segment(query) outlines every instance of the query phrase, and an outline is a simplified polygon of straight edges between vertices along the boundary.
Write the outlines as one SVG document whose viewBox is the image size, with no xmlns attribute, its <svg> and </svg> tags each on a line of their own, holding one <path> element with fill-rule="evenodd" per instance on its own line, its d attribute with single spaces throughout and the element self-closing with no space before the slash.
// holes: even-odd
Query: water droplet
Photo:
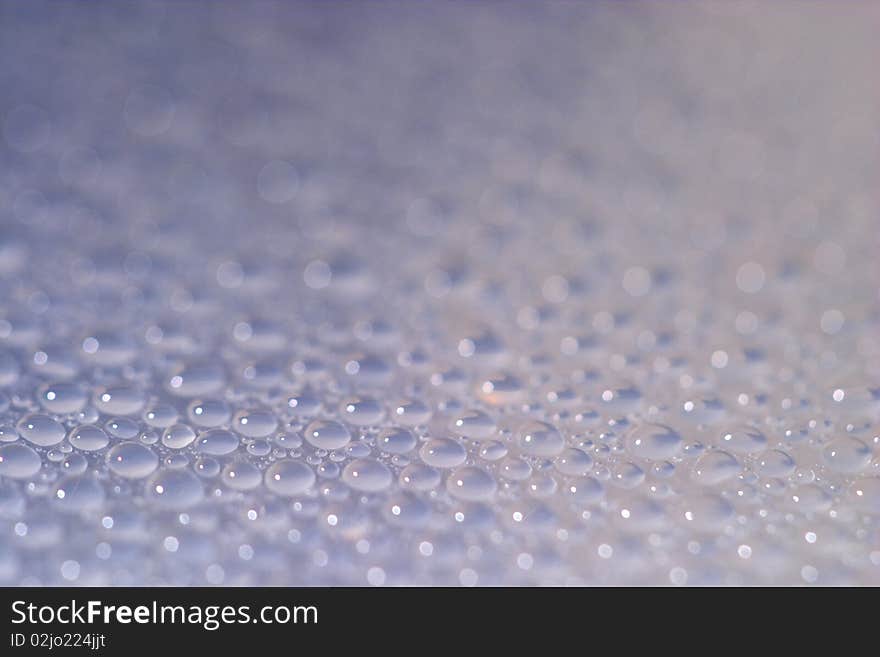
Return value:
<svg viewBox="0 0 880 657">
<path fill-rule="evenodd" d="M 221 456 L 230 454 L 238 448 L 239 444 L 239 440 L 237 436 L 230 431 L 223 429 L 211 429 L 200 434 L 197 439 L 195 445 L 196 451 L 200 453 L 215 456 Z"/>
<path fill-rule="evenodd" d="M 583 450 L 576 448 L 567 448 L 555 458 L 554 463 L 556 469 L 561 473 L 570 476 L 583 476 L 587 474 L 591 471 L 593 464 L 593 460 L 591 456 Z"/>
<path fill-rule="evenodd" d="M 396 421 L 403 425 L 412 427 L 424 425 L 432 418 L 432 412 L 429 406 L 422 401 L 417 399 L 406 399 L 397 403 L 394 407 L 393 415 Z"/>
<path fill-rule="evenodd" d="M 726 452 L 718 450 L 713 450 L 701 455 L 694 464 L 692 473 L 695 480 L 704 485 L 715 485 L 730 479 L 740 473 L 741 465 L 734 456 Z"/>
<path fill-rule="evenodd" d="M 756 428 L 745 425 L 742 425 L 721 433 L 718 443 L 720 447 L 736 454 L 752 454 L 760 452 L 767 448 L 767 438 L 761 431 Z"/>
<path fill-rule="evenodd" d="M 872 454 L 871 449 L 862 441 L 854 437 L 844 436 L 833 440 L 826 445 L 822 451 L 823 458 L 830 468 L 838 472 L 851 473 L 857 472 L 865 468 L 870 462 Z"/>
<path fill-rule="evenodd" d="M 519 445 L 524 453 L 535 456 L 550 457 L 560 454 L 565 446 L 565 440 L 555 427 L 547 423 L 539 421 L 531 421 L 522 426 L 519 432 Z"/>
<path fill-rule="evenodd" d="M 57 444 L 63 440 L 65 436 L 65 432 L 64 427 L 50 416 L 42 414 L 30 414 L 21 419 L 17 425 L 17 430 L 24 439 L 36 445 L 43 447 L 51 446 Z"/>
<path fill-rule="evenodd" d="M 101 388 L 95 393 L 94 402 L 96 407 L 103 413 L 114 415 L 133 415 L 139 413 L 144 407 L 146 399 L 143 391 L 138 387 L 125 385 Z"/>
<path fill-rule="evenodd" d="M 241 411 L 234 416 L 233 423 L 233 427 L 235 431 L 243 436 L 253 438 L 262 438 L 270 435 L 277 429 L 278 423 L 274 415 L 268 411 Z"/>
<path fill-rule="evenodd" d="M 467 453 L 463 446 L 458 442 L 454 440 L 445 438 L 436 438 L 429 441 L 422 446 L 419 453 L 424 463 L 430 466 L 442 468 L 451 468 L 462 464 L 466 459 Z"/>
<path fill-rule="evenodd" d="M 400 472 L 399 479 L 401 486 L 407 487 L 417 491 L 429 491 L 434 489 L 441 483 L 441 475 L 439 471 L 432 467 L 418 463 L 414 463 L 407 466 Z"/>
<path fill-rule="evenodd" d="M 307 426 L 303 433 L 306 440 L 312 445 L 320 449 L 332 450 L 339 449 L 347 445 L 351 439 L 351 435 L 348 429 L 342 424 L 338 422 L 330 420 L 315 420 Z"/>
<path fill-rule="evenodd" d="M 38 473 L 42 464 L 40 457 L 34 450 L 26 445 L 18 443 L 0 445 L 0 476 L 16 479 L 26 479 L 32 477 Z"/>
<path fill-rule="evenodd" d="M 54 492 L 53 503 L 61 512 L 72 513 L 79 513 L 87 511 L 95 511 L 103 507 L 105 495 L 102 485 L 95 478 L 88 476 L 66 478 L 57 485 Z"/>
<path fill-rule="evenodd" d="M 104 429 L 114 437 L 127 440 L 135 438 L 140 433 L 140 426 L 134 421 L 127 418 L 113 418 L 105 422 Z"/>
<path fill-rule="evenodd" d="M 383 451 L 394 454 L 404 454 L 409 452 L 414 449 L 417 443 L 416 439 L 410 430 L 403 428 L 391 427 L 381 431 L 377 440 L 378 447 Z"/>
<path fill-rule="evenodd" d="M 134 479 L 146 477 L 153 473 L 158 466 L 158 457 L 150 448 L 135 442 L 122 442 L 111 448 L 106 455 L 106 462 L 111 471 L 121 477 Z"/>
<path fill-rule="evenodd" d="M 454 420 L 450 425 L 450 429 L 460 435 L 473 439 L 484 439 L 492 437 L 495 433 L 496 429 L 496 422 L 487 414 L 478 410 L 472 410 L 463 414 Z"/>
<path fill-rule="evenodd" d="M 865 512 L 877 515 L 880 515 L 880 478 L 864 478 L 858 479 L 851 484 L 848 489 L 848 497 L 857 507 Z"/>
<path fill-rule="evenodd" d="M 792 474 L 795 470 L 796 464 L 790 455 L 783 451 L 779 450 L 769 450 L 760 455 L 757 462 L 762 475 L 770 477 L 786 477 Z"/>
<path fill-rule="evenodd" d="M 224 483 L 229 487 L 235 490 L 244 491 L 253 489 L 260 485 L 262 478 L 262 474 L 258 468 L 250 462 L 244 461 L 238 461 L 227 465 L 223 470 L 221 476 Z"/>
<path fill-rule="evenodd" d="M 175 396 L 189 398 L 213 394 L 220 390 L 226 383 L 226 375 L 224 370 L 220 365 L 212 363 L 201 363 L 188 365 L 177 370 L 166 379 L 165 386 L 168 392 Z"/>
<path fill-rule="evenodd" d="M 51 413 L 64 414 L 70 414 L 75 413 L 83 408 L 88 400 L 85 390 L 77 384 L 73 383 L 60 382 L 44 384 L 37 389 L 37 398 L 42 407 Z"/>
<path fill-rule="evenodd" d="M 201 482 L 193 474 L 186 470 L 176 469 L 166 469 L 156 473 L 146 484 L 146 498 L 160 508 L 179 510 L 190 508 L 202 500 L 204 493 Z"/>
<path fill-rule="evenodd" d="M 631 489 L 640 485 L 645 479 L 645 472 L 636 464 L 629 462 L 623 462 L 616 465 L 612 471 L 611 482 L 617 486 L 626 489 Z"/>
<path fill-rule="evenodd" d="M 199 427 L 208 428 L 218 427 L 229 422 L 231 415 L 231 410 L 228 404 L 222 400 L 212 400 L 197 401 L 192 402 L 188 405 L 187 412 L 188 418 Z"/>
<path fill-rule="evenodd" d="M 636 426 L 629 434 L 626 441 L 629 452 L 635 457 L 653 460 L 667 460 L 677 455 L 682 446 L 681 436 L 673 429 L 665 425 L 647 423 Z"/>
<path fill-rule="evenodd" d="M 520 458 L 512 457 L 508 457 L 503 460 L 500 465 L 500 472 L 503 477 L 512 481 L 523 481 L 532 475 L 532 468 L 529 463 Z"/>
<path fill-rule="evenodd" d="M 266 470 L 264 479 L 268 489 L 277 494 L 285 496 L 293 496 L 305 492 L 315 483 L 315 473 L 306 465 L 294 460 L 281 460 L 273 464 Z"/>
<path fill-rule="evenodd" d="M 176 423 L 179 417 L 177 410 L 171 405 L 159 403 L 152 406 L 145 411 L 142 416 L 145 423 L 152 427 L 159 429 L 167 428 Z"/>
<path fill-rule="evenodd" d="M 378 461 L 369 459 L 357 459 L 346 465 L 342 473 L 342 480 L 356 490 L 367 492 L 378 492 L 389 487 L 393 479 L 391 471 L 385 465 Z"/>
<path fill-rule="evenodd" d="M 287 405 L 295 415 L 303 417 L 312 417 L 318 414 L 322 407 L 320 399 L 307 393 L 301 393 L 288 398 Z"/>
<path fill-rule="evenodd" d="M 485 470 L 478 467 L 469 466 L 456 469 L 447 477 L 446 486 L 451 495 L 459 499 L 471 501 L 482 501 L 490 499 L 494 494 L 497 486 L 493 477 Z"/>
<path fill-rule="evenodd" d="M 349 398 L 341 403 L 339 409 L 340 417 L 350 424 L 357 426 L 375 426 L 384 418 L 385 414 L 384 408 L 377 400 L 367 397 L 360 396 Z"/>
<path fill-rule="evenodd" d="M 183 424 L 174 424 L 165 429 L 162 435 L 162 444 L 171 449 L 183 449 L 192 443 L 196 438 L 196 432 L 190 426 Z"/>
<path fill-rule="evenodd" d="M 104 430 L 97 426 L 93 425 L 81 425 L 72 430 L 68 436 L 68 440 L 73 447 L 83 451 L 97 451 L 102 449 L 109 444 L 109 438 Z"/>
</svg>

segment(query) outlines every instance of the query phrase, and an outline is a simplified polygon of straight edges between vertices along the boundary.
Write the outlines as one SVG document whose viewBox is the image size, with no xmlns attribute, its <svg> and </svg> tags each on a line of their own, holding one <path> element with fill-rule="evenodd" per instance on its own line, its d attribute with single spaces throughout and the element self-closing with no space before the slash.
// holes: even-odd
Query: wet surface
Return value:
<svg viewBox="0 0 880 657">
<path fill-rule="evenodd" d="M 880 274 L 877 263 L 880 94 L 873 77 L 880 13 L 866 4 L 536 4 L 531 5 L 190 3 L 62 4 L 0 3 L 0 583 L 118 585 L 880 584 Z"/>
</svg>

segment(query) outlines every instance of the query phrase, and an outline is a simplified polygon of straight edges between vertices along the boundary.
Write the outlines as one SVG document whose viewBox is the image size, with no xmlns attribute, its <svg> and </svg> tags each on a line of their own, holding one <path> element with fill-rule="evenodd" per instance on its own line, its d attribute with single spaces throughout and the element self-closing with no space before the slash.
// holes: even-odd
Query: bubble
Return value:
<svg viewBox="0 0 880 657">
<path fill-rule="evenodd" d="M 145 490 L 147 499 L 160 508 L 179 510 L 191 508 L 202 500 L 204 493 L 202 485 L 195 475 L 186 470 L 176 469 L 161 470 L 148 480 Z"/>
<path fill-rule="evenodd" d="M 565 475 L 578 477 L 586 475 L 592 470 L 593 464 L 593 460 L 591 456 L 583 450 L 576 448 L 566 448 L 555 458 L 554 463 L 556 469 L 561 473 Z"/>
<path fill-rule="evenodd" d="M 230 431 L 223 429 L 210 429 L 210 430 L 200 433 L 195 443 L 195 450 L 202 454 L 217 456 L 229 455 L 239 447 L 239 440 L 237 436 Z"/>
<path fill-rule="evenodd" d="M 376 492 L 386 489 L 391 485 L 393 478 L 391 471 L 381 462 L 369 459 L 356 459 L 345 466 L 342 473 L 342 480 L 356 490 L 367 492 Z"/>
<path fill-rule="evenodd" d="M 37 390 L 37 400 L 47 412 L 59 414 L 70 414 L 78 412 L 86 405 L 88 398 L 86 391 L 80 385 L 72 383 L 59 382 L 43 384 Z"/>
<path fill-rule="evenodd" d="M 173 449 L 183 449 L 191 444 L 196 438 L 196 432 L 190 426 L 183 424 L 174 424 L 165 429 L 162 435 L 161 441 L 164 446 Z"/>
<path fill-rule="evenodd" d="M 0 445 L 0 476 L 15 479 L 27 479 L 32 477 L 40 471 L 42 463 L 40 456 L 32 448 L 20 443 Z"/>
<path fill-rule="evenodd" d="M 350 424 L 357 426 L 374 426 L 380 422 L 385 416 L 385 411 L 383 407 L 377 400 L 367 397 L 358 396 L 349 398 L 341 403 L 339 409 L 340 417 Z"/>
<path fill-rule="evenodd" d="M 146 402 L 145 392 L 136 386 L 120 385 L 102 388 L 95 393 L 94 402 L 97 408 L 103 413 L 115 415 L 133 415 L 139 413 L 143 408 Z"/>
<path fill-rule="evenodd" d="M 235 431 L 243 436 L 251 438 L 262 438 L 270 435 L 277 429 L 278 425 L 277 419 L 271 412 L 265 411 L 241 411 L 235 415 L 233 422 L 233 427 Z"/>
<path fill-rule="evenodd" d="M 244 491 L 253 489 L 260 485 L 262 478 L 262 474 L 256 466 L 249 462 L 243 461 L 228 464 L 223 470 L 221 476 L 224 483 L 229 487 L 235 490 Z"/>
<path fill-rule="evenodd" d="M 734 456 L 727 452 L 716 450 L 707 452 L 699 457 L 693 467 L 692 473 L 694 480 L 703 485 L 712 486 L 728 480 L 736 476 L 741 470 L 741 465 Z"/>
<path fill-rule="evenodd" d="M 864 442 L 857 438 L 848 436 L 833 439 L 822 449 L 822 456 L 826 464 L 834 471 L 847 473 L 853 473 L 861 471 L 871 462 L 872 451 Z"/>
<path fill-rule="evenodd" d="M 560 454 L 565 446 L 565 440 L 557 429 L 548 423 L 537 421 L 530 421 L 519 429 L 519 445 L 523 452 L 532 456 L 551 457 Z"/>
<path fill-rule="evenodd" d="M 745 425 L 742 425 L 721 433 L 718 443 L 720 447 L 735 454 L 752 454 L 760 452 L 767 448 L 767 438 L 761 431 L 753 427 Z"/>
<path fill-rule="evenodd" d="M 497 487 L 495 480 L 486 470 L 478 467 L 467 466 L 456 469 L 447 477 L 446 483 L 447 489 L 452 496 L 466 501 L 484 501 L 492 498 Z"/>
<path fill-rule="evenodd" d="M 130 479 L 144 478 L 153 473 L 158 468 L 158 456 L 149 448 L 139 443 L 127 441 L 117 444 L 109 450 L 106 456 L 106 462 L 109 469 L 118 476 Z"/>
<path fill-rule="evenodd" d="M 82 451 L 98 451 L 103 449 L 109 444 L 110 440 L 105 431 L 96 425 L 80 425 L 72 430 L 68 435 L 68 440 L 73 447 Z"/>
<path fill-rule="evenodd" d="M 654 460 L 667 460 L 677 455 L 682 446 L 681 436 L 673 429 L 665 425 L 648 423 L 637 425 L 627 436 L 627 448 L 632 455 L 639 458 Z"/>
<path fill-rule="evenodd" d="M 416 438 L 410 430 L 404 428 L 394 427 L 383 429 L 376 441 L 379 448 L 386 452 L 394 454 L 404 454 L 413 450 L 417 443 Z"/>
<path fill-rule="evenodd" d="M 467 457 L 467 453 L 463 446 L 458 442 L 454 440 L 445 438 L 436 438 L 428 441 L 421 447 L 419 454 L 423 462 L 429 466 L 441 468 L 452 468 L 463 464 Z"/>
<path fill-rule="evenodd" d="M 300 494 L 309 489 L 315 483 L 315 475 L 311 468 L 301 462 L 290 460 L 282 460 L 274 463 L 266 470 L 264 479 L 267 488 L 274 493 L 285 496 L 292 496 Z"/>
<path fill-rule="evenodd" d="M 40 447 L 47 447 L 55 445 L 62 441 L 66 433 L 63 426 L 51 417 L 44 414 L 34 413 L 24 417 L 17 423 L 17 429 L 20 435 L 26 440 Z"/>
</svg>

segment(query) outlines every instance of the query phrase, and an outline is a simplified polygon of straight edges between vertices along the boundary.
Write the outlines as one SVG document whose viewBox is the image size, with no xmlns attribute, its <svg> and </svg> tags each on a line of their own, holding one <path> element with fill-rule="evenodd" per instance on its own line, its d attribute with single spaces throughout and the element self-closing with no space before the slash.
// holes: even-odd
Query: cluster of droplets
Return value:
<svg viewBox="0 0 880 657">
<path fill-rule="evenodd" d="M 50 18 L 85 37 L 61 45 L 27 12 L 0 21 L 0 43 L 23 51 L 0 60 L 10 102 L 1 102 L 0 243 L 0 584 L 464 584 L 792 584 L 880 583 L 880 336 L 867 246 L 858 238 L 876 214 L 858 173 L 846 168 L 830 189 L 818 167 L 854 129 L 843 121 L 834 139 L 815 136 L 828 119 L 820 92 L 777 88 L 774 22 L 748 13 L 759 49 L 712 37 L 731 29 L 716 12 L 687 19 L 704 30 L 718 60 L 686 66 L 678 59 L 677 10 L 630 16 L 597 6 L 562 12 L 487 12 L 488 32 L 450 8 L 431 18 L 460 37 L 460 50 L 425 32 L 425 17 L 396 17 L 377 4 L 355 20 L 322 9 L 279 5 L 267 16 L 191 3 L 182 9 L 150 4 L 136 21 L 92 5 Z M 744 127 L 703 152 L 721 129 L 717 75 L 738 89 Z M 804 93 L 803 114 L 782 140 L 766 103 L 784 113 Z M 658 70 L 640 70 L 609 56 L 608 32 Z M 95 74 L 88 81 L 56 73 L 55 58 L 76 60 Z M 509 43 L 528 44 L 485 69 L 470 65 Z M 54 83 L 50 92 L 15 68 L 28 60 Z M 796 31 L 822 30 L 820 10 L 799 16 Z M 762 165 L 792 174 L 751 188 Z M 845 66 L 821 60 L 846 89 Z M 631 97 L 632 83 L 651 79 L 644 99 Z M 815 218 L 832 209 L 838 218 L 830 232 Z M 77 12 L 100 17 L 92 28 L 75 20 Z M 877 160 L 846 141 L 848 156 Z M 698 135 L 682 138 L 684 116 Z"/>
</svg>

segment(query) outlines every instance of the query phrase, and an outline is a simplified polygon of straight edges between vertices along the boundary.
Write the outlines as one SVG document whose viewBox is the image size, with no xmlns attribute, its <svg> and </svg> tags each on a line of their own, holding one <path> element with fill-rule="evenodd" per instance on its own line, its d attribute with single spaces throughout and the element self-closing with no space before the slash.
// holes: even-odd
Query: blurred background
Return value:
<svg viewBox="0 0 880 657">
<path fill-rule="evenodd" d="M 878 181 L 880 90 L 874 70 L 880 58 L 880 5 L 868 2 L 473 2 L 0 2 L 0 581 L 9 584 L 880 584 L 880 383 Z"/>
</svg>

